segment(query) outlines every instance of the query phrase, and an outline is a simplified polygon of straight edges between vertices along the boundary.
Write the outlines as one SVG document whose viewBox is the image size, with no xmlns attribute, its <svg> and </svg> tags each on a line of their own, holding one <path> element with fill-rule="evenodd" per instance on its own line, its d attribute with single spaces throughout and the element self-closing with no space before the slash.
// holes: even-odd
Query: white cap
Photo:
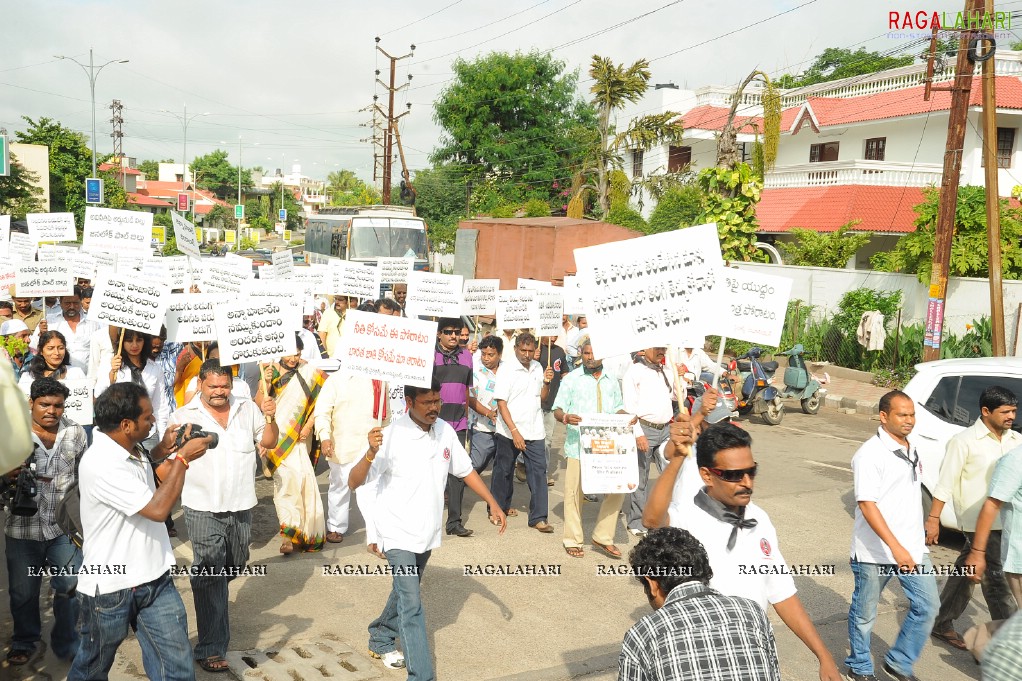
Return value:
<svg viewBox="0 0 1022 681">
<path fill-rule="evenodd" d="M 30 330 L 23 320 L 9 320 L 4 322 L 0 327 L 0 335 L 11 335 L 23 331 Z"/>
</svg>

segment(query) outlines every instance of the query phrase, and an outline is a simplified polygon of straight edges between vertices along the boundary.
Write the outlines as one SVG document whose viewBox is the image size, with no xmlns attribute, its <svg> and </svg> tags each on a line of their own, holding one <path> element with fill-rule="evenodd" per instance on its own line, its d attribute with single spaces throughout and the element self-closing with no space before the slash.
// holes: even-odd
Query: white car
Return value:
<svg viewBox="0 0 1022 681">
<path fill-rule="evenodd" d="M 979 397 L 986 388 L 995 385 L 1007 388 L 1022 400 L 1022 357 L 1001 357 L 939 360 L 916 365 L 917 373 L 903 389 L 916 404 L 916 424 L 910 438 L 918 451 L 922 465 L 923 503 L 924 516 L 928 515 L 932 499 L 932 491 L 936 485 L 949 438 L 976 422 L 979 417 Z M 950 529 L 960 530 L 952 503 L 946 503 L 941 514 L 941 525 Z M 1021 420 L 1017 417 L 1012 429 L 1022 430 Z"/>
</svg>

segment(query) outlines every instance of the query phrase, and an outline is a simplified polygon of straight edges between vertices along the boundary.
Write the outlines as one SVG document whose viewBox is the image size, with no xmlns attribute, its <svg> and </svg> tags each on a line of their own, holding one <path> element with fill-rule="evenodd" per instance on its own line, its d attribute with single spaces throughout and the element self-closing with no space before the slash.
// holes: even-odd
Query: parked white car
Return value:
<svg viewBox="0 0 1022 681">
<path fill-rule="evenodd" d="M 928 515 L 932 501 L 932 491 L 936 485 L 947 442 L 953 436 L 974 423 L 979 417 L 979 397 L 988 386 L 998 385 L 1010 390 L 1022 400 L 1022 357 L 978 358 L 940 360 L 916 365 L 917 373 L 903 389 L 916 404 L 916 424 L 910 439 L 917 448 L 922 466 L 923 501 L 924 515 Z M 944 527 L 960 530 L 952 503 L 946 503 L 941 514 L 941 523 Z M 1013 429 L 1022 431 L 1020 416 L 1013 425 Z"/>
</svg>

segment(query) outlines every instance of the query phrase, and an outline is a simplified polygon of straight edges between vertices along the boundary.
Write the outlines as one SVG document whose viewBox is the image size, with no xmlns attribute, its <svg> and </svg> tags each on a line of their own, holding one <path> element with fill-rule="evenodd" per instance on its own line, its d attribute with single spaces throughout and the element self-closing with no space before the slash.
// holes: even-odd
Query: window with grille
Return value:
<svg viewBox="0 0 1022 681">
<path fill-rule="evenodd" d="M 885 160 L 885 154 L 886 138 L 884 137 L 865 139 L 865 159 L 870 160 L 881 161 Z"/>
<path fill-rule="evenodd" d="M 997 127 L 997 168 L 1010 168 L 1011 164 L 1015 137 L 1015 128 L 1005 128 Z"/>
<path fill-rule="evenodd" d="M 687 166 L 691 164 L 691 147 L 687 146 L 670 146 L 668 160 L 668 173 L 681 172 Z"/>
<path fill-rule="evenodd" d="M 810 157 L 809 162 L 825 162 L 838 160 L 839 150 L 839 142 L 828 142 L 830 143 L 812 144 L 810 150 Z"/>
<path fill-rule="evenodd" d="M 643 177 L 643 162 L 644 152 L 641 150 L 634 150 L 632 153 L 632 174 L 633 178 Z"/>
</svg>

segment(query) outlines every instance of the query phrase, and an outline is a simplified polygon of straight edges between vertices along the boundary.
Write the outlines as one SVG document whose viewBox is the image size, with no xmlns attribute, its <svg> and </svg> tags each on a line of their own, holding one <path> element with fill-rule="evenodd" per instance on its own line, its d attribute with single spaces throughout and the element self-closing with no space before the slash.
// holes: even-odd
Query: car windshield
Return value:
<svg viewBox="0 0 1022 681">
<path fill-rule="evenodd" d="M 364 219 L 353 219 L 351 229 L 351 248 L 349 254 L 350 259 L 367 259 L 383 257 L 405 257 L 419 259 L 425 259 L 426 241 L 424 223 L 420 220 L 396 218 L 366 218 Z"/>
</svg>

